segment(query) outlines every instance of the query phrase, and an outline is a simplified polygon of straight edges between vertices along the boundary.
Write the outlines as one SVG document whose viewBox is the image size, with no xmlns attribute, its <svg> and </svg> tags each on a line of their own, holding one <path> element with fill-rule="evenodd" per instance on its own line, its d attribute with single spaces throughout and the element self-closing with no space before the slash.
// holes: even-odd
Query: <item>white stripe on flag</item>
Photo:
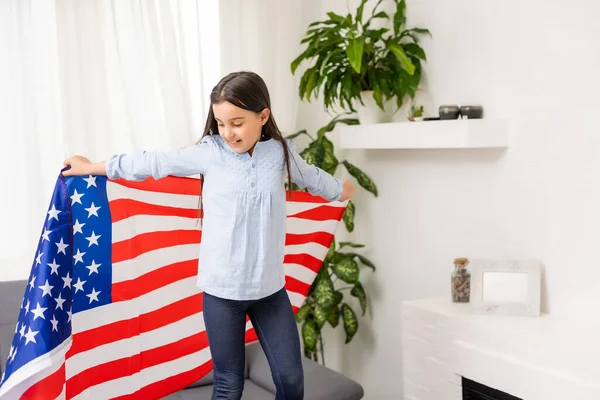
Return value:
<svg viewBox="0 0 600 400">
<path fill-rule="evenodd" d="M 285 275 L 289 276 L 300 281 L 305 283 L 311 285 L 316 277 L 317 273 L 302 265 L 291 263 L 285 263 L 284 266 Z"/>
<path fill-rule="evenodd" d="M 141 190 L 131 188 L 109 181 L 107 183 L 107 196 L 109 201 L 120 199 L 132 200 L 160 206 L 162 206 L 191 209 L 199 209 L 199 196 L 191 195 L 176 194 L 156 192 Z"/>
<path fill-rule="evenodd" d="M 187 244 L 162 248 L 146 252 L 132 259 L 119 262 L 113 264 L 112 277 L 113 284 L 137 278 L 167 265 L 180 262 L 192 260 L 197 260 L 199 255 L 199 244 Z"/>
<path fill-rule="evenodd" d="M 345 203 L 340 202 L 322 203 L 300 202 L 289 202 L 289 200 L 286 204 L 287 212 L 287 216 L 296 214 L 317 208 L 323 206 L 338 207 L 342 208 L 345 207 Z"/>
<path fill-rule="evenodd" d="M 196 277 L 194 276 L 189 278 L 183 279 L 152 291 L 132 300 L 125 301 L 107 304 L 101 307 L 94 308 L 78 313 L 73 314 L 73 332 L 76 333 L 85 331 L 114 323 L 119 321 L 131 319 L 174 303 L 185 298 L 201 293 L 196 284 Z"/>
<path fill-rule="evenodd" d="M 336 219 L 321 221 L 317 221 L 288 217 L 287 222 L 287 234 L 310 234 L 318 232 L 330 232 L 334 235 L 339 221 L 335 220 Z"/>
<path fill-rule="evenodd" d="M 141 352 L 173 343 L 198 333 L 204 331 L 204 324 L 202 311 L 193 315 L 167 325 L 148 332 L 145 332 L 140 335 L 99 346 L 73 356 L 67 360 L 67 380 L 89 368 L 109 362 L 137 355 Z"/>
<path fill-rule="evenodd" d="M 138 373 L 93 386 L 89 388 L 73 399 L 102 399 L 118 397 L 124 395 L 133 393 L 142 388 L 153 383 L 161 381 L 168 378 L 196 368 L 210 360 L 210 352 L 208 347 L 195 353 L 145 369 Z"/>
<path fill-rule="evenodd" d="M 130 239 L 141 234 L 161 231 L 190 230 L 200 230 L 200 224 L 197 218 L 182 217 L 176 216 L 148 215 L 141 214 L 132 216 L 126 219 L 121 220 L 112 224 L 112 242 L 116 243 Z"/>
</svg>

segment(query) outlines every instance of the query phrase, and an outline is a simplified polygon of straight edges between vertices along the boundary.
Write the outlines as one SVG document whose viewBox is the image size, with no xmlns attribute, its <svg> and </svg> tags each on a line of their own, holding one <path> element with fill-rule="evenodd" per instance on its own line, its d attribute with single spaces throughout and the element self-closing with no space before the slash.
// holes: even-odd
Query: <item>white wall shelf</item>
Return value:
<svg viewBox="0 0 600 400">
<path fill-rule="evenodd" d="M 339 126 L 340 147 L 347 149 L 449 149 L 472 148 L 501 148 L 508 147 L 508 125 L 507 120 L 489 119 L 476 119 L 466 120 L 453 120 L 408 122 L 374 124 L 368 125 Z"/>
</svg>

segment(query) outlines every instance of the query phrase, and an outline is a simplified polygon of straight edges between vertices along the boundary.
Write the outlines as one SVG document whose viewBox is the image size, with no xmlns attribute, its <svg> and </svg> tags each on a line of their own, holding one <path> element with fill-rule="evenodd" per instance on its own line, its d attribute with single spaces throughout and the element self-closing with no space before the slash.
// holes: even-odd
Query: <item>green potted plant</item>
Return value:
<svg viewBox="0 0 600 400">
<path fill-rule="evenodd" d="M 423 121 L 424 118 L 423 115 L 424 106 L 413 103 L 411 106 L 409 113 L 408 119 L 411 121 Z"/>
<path fill-rule="evenodd" d="M 389 121 L 392 114 L 402 106 L 407 96 L 413 99 L 421 78 L 422 68 L 421 63 L 426 61 L 426 53 L 419 44 L 420 35 L 431 35 L 428 29 L 418 28 L 406 29 L 406 0 L 392 0 L 395 4 L 395 11 L 392 20 L 387 13 L 378 9 L 383 0 L 379 0 L 368 18 L 363 17 L 364 6 L 369 0 L 362 0 L 355 13 L 344 16 L 331 12 L 327 13 L 328 19 L 311 23 L 301 42 L 307 47 L 291 64 L 292 75 L 304 61 L 312 61 L 311 66 L 302 74 L 299 85 L 299 97 L 308 101 L 322 94 L 324 104 L 327 109 L 339 106 L 343 109 L 358 113 L 361 124 Z M 391 29 L 386 27 L 374 28 L 374 24 L 376 20 L 389 21 L 392 25 Z"/>
<path fill-rule="evenodd" d="M 347 293 L 358 300 L 361 314 L 365 315 L 368 296 L 360 280 L 360 267 L 364 266 L 375 270 L 375 265 L 364 256 L 354 252 L 365 245 L 348 242 L 336 243 L 335 238 L 330 248 L 303 304 L 296 315 L 297 322 L 302 324 L 302 335 L 305 356 L 325 364 L 322 331 L 327 323 L 335 329 L 341 322 L 347 336 L 345 342 L 350 343 L 357 331 L 359 326 L 356 314 L 348 299 L 344 297 Z M 336 173 L 338 166 L 343 165 L 356 180 L 360 186 L 374 195 L 378 194 L 375 182 L 357 167 L 345 160 L 339 162 L 334 153 L 334 144 L 325 136 L 339 123 L 354 125 L 358 124 L 358 120 L 353 118 L 343 118 L 343 114 L 336 117 L 318 131 L 315 138 L 304 129 L 287 137 L 291 139 L 306 134 L 311 140 L 310 144 L 300 153 L 301 157 L 311 164 L 319 167 L 333 175 Z M 350 233 L 354 230 L 355 205 L 349 201 L 343 216 L 344 225 Z"/>
</svg>

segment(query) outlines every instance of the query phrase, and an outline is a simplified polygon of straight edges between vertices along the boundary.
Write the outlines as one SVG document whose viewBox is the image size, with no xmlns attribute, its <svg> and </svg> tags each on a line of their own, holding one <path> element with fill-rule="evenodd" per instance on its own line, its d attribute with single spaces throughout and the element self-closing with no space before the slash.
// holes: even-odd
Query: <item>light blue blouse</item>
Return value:
<svg viewBox="0 0 600 400">
<path fill-rule="evenodd" d="M 197 284 L 199 288 L 214 296 L 228 299 L 241 300 L 260 299 L 281 290 L 285 283 L 283 264 L 287 218 L 286 211 L 285 183 L 287 175 L 282 144 L 274 139 L 258 142 L 251 157 L 248 153 L 238 154 L 231 149 L 219 135 L 208 135 L 197 145 L 171 151 L 152 151 L 115 155 L 106 161 L 106 174 L 111 179 L 122 178 L 128 180 L 139 181 L 151 176 L 158 179 L 171 175 L 176 176 L 204 175 L 203 200 L 204 215 L 202 241 L 200 248 Z M 288 139 L 292 181 L 312 194 L 331 200 L 339 200 L 342 190 L 341 181 L 315 166 L 307 164 L 298 154 L 294 143 Z"/>
</svg>

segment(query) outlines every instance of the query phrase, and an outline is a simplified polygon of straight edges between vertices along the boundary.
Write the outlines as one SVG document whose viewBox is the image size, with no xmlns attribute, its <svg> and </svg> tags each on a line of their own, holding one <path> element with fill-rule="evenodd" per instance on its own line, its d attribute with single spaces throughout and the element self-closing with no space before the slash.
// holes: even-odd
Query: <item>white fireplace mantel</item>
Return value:
<svg viewBox="0 0 600 400">
<path fill-rule="evenodd" d="M 536 317 L 515 317 L 472 314 L 469 304 L 456 304 L 445 298 L 436 298 L 404 302 L 401 306 L 404 395 L 405 400 L 458 400 L 462 398 L 461 376 L 527 400 L 600 400 L 600 325 L 578 321 L 571 321 L 547 315 Z"/>
</svg>

